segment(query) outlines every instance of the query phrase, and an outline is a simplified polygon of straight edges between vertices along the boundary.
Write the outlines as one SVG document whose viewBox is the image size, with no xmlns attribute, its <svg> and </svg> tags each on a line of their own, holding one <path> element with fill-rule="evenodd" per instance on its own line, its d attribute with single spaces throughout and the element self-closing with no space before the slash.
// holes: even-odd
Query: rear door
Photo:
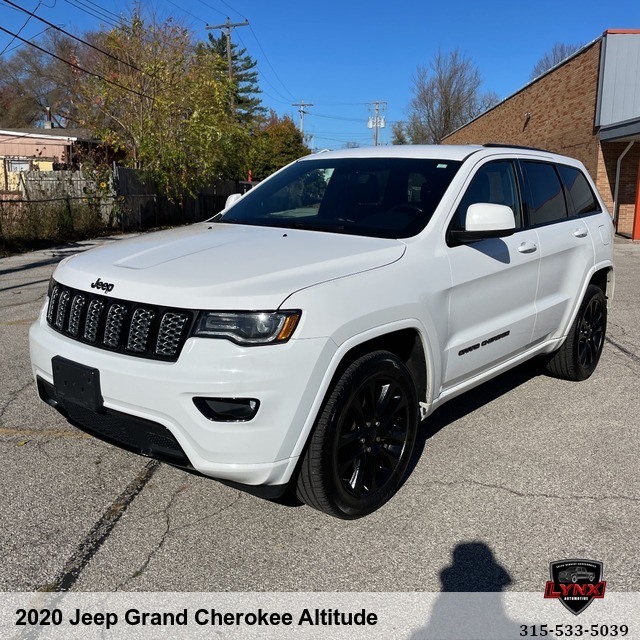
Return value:
<svg viewBox="0 0 640 640">
<path fill-rule="evenodd" d="M 534 328 L 532 343 L 540 342 L 560 335 L 568 322 L 581 294 L 582 286 L 594 261 L 594 250 L 591 236 L 592 232 L 584 217 L 585 210 L 593 206 L 588 204 L 583 183 L 572 168 L 548 162 L 529 160 L 521 160 L 521 166 L 526 186 L 524 190 L 528 226 L 535 231 L 538 237 L 540 260 L 540 272 L 536 300 L 537 315 Z M 563 186 L 563 178 L 567 187 Z"/>
<path fill-rule="evenodd" d="M 454 386 L 525 351 L 530 344 L 536 314 L 535 302 L 540 256 L 536 231 L 523 226 L 522 207 L 517 178 L 517 164 L 511 160 L 494 160 L 479 166 L 462 193 L 448 228 L 463 228 L 467 208 L 473 203 L 486 202 L 507 205 L 514 211 L 516 231 L 512 236 L 480 240 L 469 244 L 455 244 L 447 233 L 447 253 L 451 270 L 452 288 L 450 294 L 449 325 L 450 329 L 444 355 L 444 389 Z"/>
</svg>

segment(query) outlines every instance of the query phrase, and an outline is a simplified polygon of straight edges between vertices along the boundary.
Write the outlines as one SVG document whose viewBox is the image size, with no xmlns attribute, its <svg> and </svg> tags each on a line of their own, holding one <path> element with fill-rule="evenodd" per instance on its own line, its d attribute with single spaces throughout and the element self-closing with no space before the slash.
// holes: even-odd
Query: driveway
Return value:
<svg viewBox="0 0 640 640">
<path fill-rule="evenodd" d="M 0 501 L 0 591 L 67 590 L 92 591 L 388 591 L 495 590 L 543 592 L 550 561 L 566 558 L 589 558 L 603 562 L 608 589 L 634 592 L 640 572 L 640 550 L 634 540 L 640 527 L 640 448 L 638 434 L 640 354 L 640 244 L 617 242 L 617 288 L 604 354 L 596 373 L 585 383 L 555 381 L 527 364 L 443 406 L 422 428 L 411 475 L 391 502 L 371 516 L 352 522 L 337 521 L 305 506 L 270 503 L 222 485 L 128 453 L 87 436 L 67 424 L 56 412 L 38 400 L 30 369 L 27 332 L 45 299 L 49 277 L 60 258 L 95 244 L 120 241 L 114 238 L 0 259 Z"/>
</svg>

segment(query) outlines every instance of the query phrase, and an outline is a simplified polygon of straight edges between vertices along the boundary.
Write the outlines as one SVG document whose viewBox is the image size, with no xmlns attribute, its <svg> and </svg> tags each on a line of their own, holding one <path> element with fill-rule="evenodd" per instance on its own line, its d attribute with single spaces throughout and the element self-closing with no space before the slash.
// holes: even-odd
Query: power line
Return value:
<svg viewBox="0 0 640 640">
<path fill-rule="evenodd" d="M 19 43 L 9 49 L 5 49 L 1 55 L 8 53 L 24 45 L 22 44 L 24 43 Z M 30 42 L 44 33 L 50 28 L 46 27 L 45 29 L 33 36 L 30 40 Z"/>
<path fill-rule="evenodd" d="M 86 41 L 76 36 L 57 26 L 29 11 L 21 7 L 10 0 L 2 0 L 7 4 L 26 13 L 47 25 L 85 45 L 118 62 L 124 64 L 141 73 L 143 72 L 137 67 Z"/>
<path fill-rule="evenodd" d="M 209 9 L 221 15 L 226 17 L 227 14 L 215 8 L 202 0 L 198 0 L 200 3 Z"/>
<path fill-rule="evenodd" d="M 264 81 L 275 93 L 279 97 L 277 98 L 271 95 L 266 91 L 261 88 L 260 91 L 266 96 L 275 102 L 286 105 L 290 105 L 291 98 L 288 98 L 281 93 L 268 78 L 265 74 L 259 62 L 255 59 L 256 65 L 256 69 L 260 76 L 262 81 Z M 245 50 L 249 49 L 238 33 L 238 39 Z"/>
<path fill-rule="evenodd" d="M 117 18 L 118 22 L 115 22 L 104 15 L 100 15 L 88 9 L 82 8 L 89 6 L 81 0 L 64 0 L 68 4 L 93 17 L 103 21 L 113 28 L 120 28 L 124 27 L 131 29 L 132 25 L 125 20 L 122 16 L 118 16 L 110 11 L 106 10 Z M 148 44 L 153 44 L 153 41 L 143 35 L 138 38 Z M 94 6 L 99 6 L 89 0 Z"/>
<path fill-rule="evenodd" d="M 332 116 L 324 114 L 319 114 L 314 112 L 313 114 L 316 118 L 317 117 L 336 120 L 354 122 L 362 122 L 362 118 L 353 118 L 338 116 Z"/>
<path fill-rule="evenodd" d="M 223 5 L 224 5 L 232 11 L 239 15 L 243 15 L 230 5 L 224 0 L 220 0 Z"/>
<path fill-rule="evenodd" d="M 87 8 L 82 8 L 88 6 L 80 0 L 76 2 L 69 0 L 65 0 L 65 2 L 91 16 L 105 22 L 112 27 L 116 27 L 119 26 L 118 23 L 108 18 L 103 14 L 101 15 L 94 10 Z"/>
<path fill-rule="evenodd" d="M 207 24 L 206 20 L 205 20 L 200 17 L 193 14 L 183 7 L 182 7 L 175 3 L 171 0 L 166 0 L 166 3 L 167 2 L 178 9 L 184 13 L 201 22 L 205 24 L 206 25 Z"/>
<path fill-rule="evenodd" d="M 104 14 L 109 14 L 119 21 L 121 20 L 121 15 L 115 13 L 103 7 L 102 7 L 91 0 L 87 0 L 81 4 L 88 4 L 93 6 Z"/>
<path fill-rule="evenodd" d="M 14 36 L 0 53 L 0 56 L 4 55 L 8 49 L 13 43 L 16 40 Z M 19 35 L 28 24 L 33 14 L 31 14 L 26 20 L 23 24 L 18 31 L 17 35 Z M 37 11 L 41 4 L 41 1 L 39 0 L 37 5 L 34 11 Z M 20 7 L 17 8 L 21 9 Z"/>
<path fill-rule="evenodd" d="M 49 51 L 41 47 L 0 26 L 0 30 L 16 38 L 42 52 L 53 57 L 67 65 L 82 72 L 99 79 L 111 85 L 122 89 L 128 92 L 153 101 L 152 97 L 108 79 L 101 75 L 83 68 L 77 64 L 72 63 Z"/>
<path fill-rule="evenodd" d="M 255 40 L 267 63 L 273 72 L 275 77 L 280 83 L 285 90 L 290 96 L 291 98 L 295 100 L 295 97 L 283 82 L 280 78 L 275 69 L 271 63 L 268 57 L 256 35 L 251 25 L 249 28 Z"/>
<path fill-rule="evenodd" d="M 290 102 L 282 97 L 268 80 L 262 73 L 258 67 L 258 72 L 261 76 L 262 80 L 264 80 L 281 98 L 276 98 L 268 92 L 261 88 L 260 88 L 259 92 L 267 97 L 274 102 L 284 105 L 290 105 Z"/>
</svg>

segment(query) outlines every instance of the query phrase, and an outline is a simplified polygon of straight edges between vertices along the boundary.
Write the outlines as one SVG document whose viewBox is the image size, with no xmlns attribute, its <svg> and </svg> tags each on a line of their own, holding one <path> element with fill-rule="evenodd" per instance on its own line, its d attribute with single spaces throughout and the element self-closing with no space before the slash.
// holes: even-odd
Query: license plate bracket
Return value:
<svg viewBox="0 0 640 640">
<path fill-rule="evenodd" d="M 63 406 L 67 402 L 75 404 L 92 411 L 97 412 L 103 409 L 103 398 L 101 394 L 99 369 L 88 367 L 56 355 L 52 360 L 53 379 L 58 399 Z"/>
</svg>

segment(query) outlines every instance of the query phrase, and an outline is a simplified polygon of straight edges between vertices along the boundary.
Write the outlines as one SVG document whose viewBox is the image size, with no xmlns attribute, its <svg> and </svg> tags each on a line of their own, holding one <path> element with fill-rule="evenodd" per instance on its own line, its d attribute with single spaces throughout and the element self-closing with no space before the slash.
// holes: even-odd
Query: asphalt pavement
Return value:
<svg viewBox="0 0 640 640">
<path fill-rule="evenodd" d="M 391 502 L 369 517 L 352 522 L 338 521 L 305 506 L 270 503 L 217 483 L 123 451 L 80 433 L 38 399 L 29 363 L 28 330 L 45 299 L 49 277 L 58 261 L 68 254 L 119 238 L 108 238 L 0 259 L 0 591 L 66 590 L 91 591 L 401 591 L 481 590 L 492 584 L 485 568 L 495 570 L 494 584 L 511 591 L 543 591 L 551 560 L 585 558 L 602 561 L 608 590 L 636 591 L 640 560 L 637 532 L 640 528 L 640 450 L 638 434 L 640 351 L 640 244 L 616 241 L 617 287 L 604 353 L 594 376 L 582 383 L 562 382 L 543 375 L 538 368 L 527 364 L 443 406 L 422 427 L 411 475 Z M 457 572 L 456 584 L 443 585 L 454 559 L 469 571 Z"/>
</svg>

